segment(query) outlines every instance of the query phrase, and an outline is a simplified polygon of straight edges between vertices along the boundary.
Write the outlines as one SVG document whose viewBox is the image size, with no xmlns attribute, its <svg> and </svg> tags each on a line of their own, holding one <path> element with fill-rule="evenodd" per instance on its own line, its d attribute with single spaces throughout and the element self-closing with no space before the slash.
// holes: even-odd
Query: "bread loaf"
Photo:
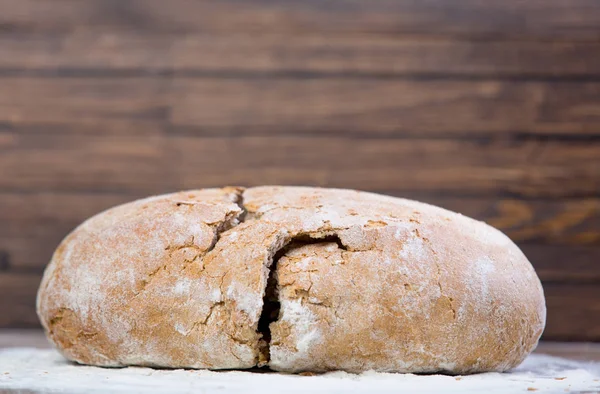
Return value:
<svg viewBox="0 0 600 394">
<path fill-rule="evenodd" d="M 85 221 L 61 242 L 44 274 L 37 300 L 38 314 L 48 336 L 66 358 L 84 364 L 113 367 L 132 365 L 177 368 L 243 369 L 261 366 L 287 372 L 343 370 L 465 374 L 486 371 L 505 371 L 518 365 L 535 347 L 544 328 L 546 311 L 542 287 L 536 273 L 519 248 L 498 230 L 467 217 L 425 203 L 350 190 L 270 186 L 245 189 L 233 188 L 196 190 L 148 198 L 112 208 Z"/>
</svg>

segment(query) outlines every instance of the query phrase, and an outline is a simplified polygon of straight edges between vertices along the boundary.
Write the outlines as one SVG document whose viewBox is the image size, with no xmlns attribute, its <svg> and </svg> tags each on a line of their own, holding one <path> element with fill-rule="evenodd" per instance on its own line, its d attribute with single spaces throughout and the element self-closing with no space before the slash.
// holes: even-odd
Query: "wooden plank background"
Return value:
<svg viewBox="0 0 600 394">
<path fill-rule="evenodd" d="M 543 280 L 548 306 L 547 340 L 600 340 L 600 2 L 593 0 L 480 1 L 476 0 L 311 0 L 307 1 L 109 0 L 0 0 L 0 327 L 39 327 L 34 311 L 35 295 L 43 269 L 56 245 L 76 225 L 99 210 L 149 194 L 220 185 L 301 184 L 362 189 L 423 200 L 484 220 L 506 232 L 527 254 Z"/>
</svg>

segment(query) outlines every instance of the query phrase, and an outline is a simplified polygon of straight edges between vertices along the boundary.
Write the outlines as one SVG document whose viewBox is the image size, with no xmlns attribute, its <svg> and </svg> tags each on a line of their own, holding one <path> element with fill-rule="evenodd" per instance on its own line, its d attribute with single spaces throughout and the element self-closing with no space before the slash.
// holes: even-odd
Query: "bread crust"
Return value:
<svg viewBox="0 0 600 394">
<path fill-rule="evenodd" d="M 153 197 L 116 207 L 90 218 L 62 241 L 47 268 L 38 293 L 38 314 L 49 338 L 68 359 L 81 363 L 104 366 L 141 365 L 174 368 L 242 369 L 267 364 L 271 369 L 288 372 L 343 370 L 353 372 L 365 371 L 466 373 L 509 370 L 519 364 L 535 347 L 544 327 L 546 311 L 542 287 L 530 263 L 514 243 L 499 231 L 485 224 L 444 209 L 417 202 L 352 190 L 267 186 L 247 189 L 238 188 L 206 189 Z M 258 330 L 270 269 L 274 269 L 280 311 L 270 324 L 270 339 Z"/>
</svg>

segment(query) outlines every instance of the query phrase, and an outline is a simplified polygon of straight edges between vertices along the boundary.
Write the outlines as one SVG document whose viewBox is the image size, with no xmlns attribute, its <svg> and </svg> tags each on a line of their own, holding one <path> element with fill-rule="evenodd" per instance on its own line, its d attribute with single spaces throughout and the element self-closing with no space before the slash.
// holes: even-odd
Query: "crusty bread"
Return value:
<svg viewBox="0 0 600 394">
<path fill-rule="evenodd" d="M 486 224 L 443 209 L 418 202 L 350 190 L 292 187 L 207 189 L 141 199 L 106 211 L 84 222 L 61 243 L 46 270 L 38 295 L 38 315 L 50 339 L 67 358 L 81 363 L 103 366 L 141 365 L 174 368 L 233 369 L 267 365 L 274 370 L 290 372 L 330 370 L 469 373 L 485 371 L 505 371 L 518 365 L 535 347 L 545 324 L 546 309 L 541 284 L 527 258 L 504 234 Z"/>
</svg>

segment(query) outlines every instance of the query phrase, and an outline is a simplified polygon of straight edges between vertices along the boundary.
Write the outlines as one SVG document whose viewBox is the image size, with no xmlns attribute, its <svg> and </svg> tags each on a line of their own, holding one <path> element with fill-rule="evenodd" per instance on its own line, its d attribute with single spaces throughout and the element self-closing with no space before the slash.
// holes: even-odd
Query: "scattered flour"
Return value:
<svg viewBox="0 0 600 394">
<path fill-rule="evenodd" d="M 359 375 L 337 372 L 314 376 L 303 376 L 272 373 L 256 373 L 237 371 L 218 372 L 202 370 L 159 370 L 135 367 L 112 369 L 84 366 L 69 363 L 54 350 L 26 348 L 0 349 L 0 390 L 19 390 L 44 393 L 159 393 L 163 392 L 176 393 L 264 393 L 265 391 L 283 393 L 319 392 L 326 393 L 369 393 L 374 392 L 447 393 L 484 392 L 488 394 L 514 392 L 559 393 L 578 391 L 595 392 L 600 390 L 600 364 L 578 362 L 542 355 L 532 355 L 517 369 L 509 373 L 489 373 L 458 377 L 438 375 L 389 374 L 368 372 Z"/>
</svg>

